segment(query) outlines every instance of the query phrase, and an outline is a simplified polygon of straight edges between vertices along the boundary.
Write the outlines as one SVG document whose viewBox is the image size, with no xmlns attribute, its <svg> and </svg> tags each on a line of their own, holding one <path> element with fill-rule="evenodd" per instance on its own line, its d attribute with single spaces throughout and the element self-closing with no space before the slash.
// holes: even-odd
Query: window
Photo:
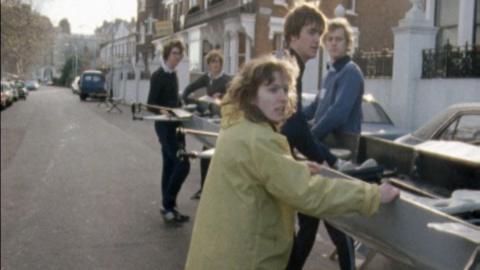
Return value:
<svg viewBox="0 0 480 270">
<path fill-rule="evenodd" d="M 366 123 L 373 123 L 391 125 L 393 124 L 385 112 L 381 107 L 379 104 L 371 102 L 363 101 L 362 104 L 363 122 Z"/>
<path fill-rule="evenodd" d="M 138 43 L 142 44 L 145 43 L 145 28 L 144 24 L 141 24 L 140 27 L 140 42 Z"/>
<path fill-rule="evenodd" d="M 441 47 L 445 45 L 447 41 L 452 45 L 457 46 L 458 27 L 459 13 L 459 1 L 443 0 L 436 0 L 435 17 L 435 24 L 439 29 L 437 35 L 437 46 Z"/>
<path fill-rule="evenodd" d="M 208 70 L 208 66 L 205 58 L 208 53 L 213 49 L 213 45 L 207 40 L 203 40 L 202 46 L 203 50 L 202 57 L 202 63 L 203 71 L 207 71 Z"/>
<path fill-rule="evenodd" d="M 276 51 L 279 49 L 282 49 L 284 47 L 283 44 L 283 37 L 282 33 L 274 33 L 273 40 L 273 50 Z"/>
<path fill-rule="evenodd" d="M 346 10 L 347 8 L 347 14 L 355 14 L 356 4 L 356 0 L 348 0 L 347 3 Z"/>
<path fill-rule="evenodd" d="M 449 140 L 460 141 L 468 143 L 476 144 L 480 144 L 480 114 L 473 114 L 471 115 L 464 115 L 458 118 L 452 123 L 440 134 L 439 139 L 444 140 Z"/>
<path fill-rule="evenodd" d="M 238 32 L 238 66 L 239 68 L 242 67 L 246 60 L 246 36 L 245 34 L 240 32 L 239 34 Z"/>
<path fill-rule="evenodd" d="M 189 6 L 190 8 L 198 5 L 197 0 L 190 0 L 189 4 L 191 4 Z"/>
<path fill-rule="evenodd" d="M 189 45 L 189 52 L 190 67 L 190 71 L 200 71 L 201 69 L 201 54 L 200 41 L 198 40 L 194 40 L 196 41 L 191 41 Z"/>
<path fill-rule="evenodd" d="M 138 3 L 138 10 L 141 12 L 146 10 L 146 0 L 139 0 Z"/>
</svg>

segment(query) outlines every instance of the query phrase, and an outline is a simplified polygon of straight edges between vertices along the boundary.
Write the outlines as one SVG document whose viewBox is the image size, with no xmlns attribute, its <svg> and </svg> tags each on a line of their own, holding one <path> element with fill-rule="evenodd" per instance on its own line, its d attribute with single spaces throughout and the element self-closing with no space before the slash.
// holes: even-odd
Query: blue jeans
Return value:
<svg viewBox="0 0 480 270">
<path fill-rule="evenodd" d="M 165 210 L 170 211 L 176 207 L 176 199 L 183 183 L 188 175 L 190 168 L 190 164 L 188 158 L 177 157 L 177 151 L 185 147 L 185 135 L 177 134 L 176 130 L 179 125 L 178 123 L 155 122 L 155 129 L 162 148 L 163 167 L 161 188 L 162 190 L 162 203 Z"/>
</svg>

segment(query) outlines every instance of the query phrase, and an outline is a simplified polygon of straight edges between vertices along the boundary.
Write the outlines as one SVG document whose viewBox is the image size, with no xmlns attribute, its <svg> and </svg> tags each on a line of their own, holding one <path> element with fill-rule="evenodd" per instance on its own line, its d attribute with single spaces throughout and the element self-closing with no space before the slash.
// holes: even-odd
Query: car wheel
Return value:
<svg viewBox="0 0 480 270">
<path fill-rule="evenodd" d="M 80 94 L 79 97 L 80 95 L 80 100 L 83 101 L 87 100 L 86 99 L 86 95 L 84 94 Z"/>
</svg>

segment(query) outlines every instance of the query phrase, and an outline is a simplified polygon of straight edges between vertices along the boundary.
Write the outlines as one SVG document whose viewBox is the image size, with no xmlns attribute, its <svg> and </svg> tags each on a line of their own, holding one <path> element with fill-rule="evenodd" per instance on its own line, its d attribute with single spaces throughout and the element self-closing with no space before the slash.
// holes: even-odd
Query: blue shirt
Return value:
<svg viewBox="0 0 480 270">
<path fill-rule="evenodd" d="M 313 125 L 311 130 L 315 138 L 323 141 L 329 133 L 341 133 L 360 134 L 361 130 L 362 116 L 362 99 L 364 91 L 364 82 L 363 75 L 359 67 L 348 56 L 339 59 L 332 65 L 328 66 L 328 73 L 324 81 L 322 90 L 317 95 L 314 102 L 304 108 L 303 112 L 308 119 L 313 119 Z"/>
</svg>

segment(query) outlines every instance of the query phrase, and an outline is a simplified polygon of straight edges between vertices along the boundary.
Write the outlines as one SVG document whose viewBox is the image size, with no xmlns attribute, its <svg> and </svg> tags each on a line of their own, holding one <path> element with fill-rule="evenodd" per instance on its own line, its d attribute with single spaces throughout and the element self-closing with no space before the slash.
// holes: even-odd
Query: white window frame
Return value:
<svg viewBox="0 0 480 270">
<path fill-rule="evenodd" d="M 288 5 L 286 0 L 275 0 L 273 1 L 274 5 L 283 6 L 287 7 Z"/>
<path fill-rule="evenodd" d="M 138 10 L 141 12 L 146 11 L 146 0 L 138 0 Z"/>
<path fill-rule="evenodd" d="M 347 8 L 346 13 L 346 14 L 351 15 L 357 15 L 356 10 L 356 0 L 349 0 L 351 1 L 351 5 Z"/>
</svg>

